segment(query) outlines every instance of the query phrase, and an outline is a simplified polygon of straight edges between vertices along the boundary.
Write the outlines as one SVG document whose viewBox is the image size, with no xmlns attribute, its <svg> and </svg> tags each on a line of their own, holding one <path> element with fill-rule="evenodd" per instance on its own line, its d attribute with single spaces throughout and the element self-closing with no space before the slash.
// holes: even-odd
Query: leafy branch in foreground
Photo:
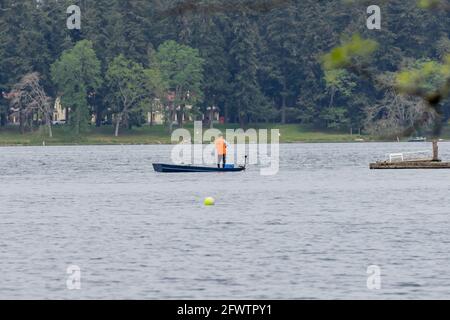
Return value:
<svg viewBox="0 0 450 320">
<path fill-rule="evenodd" d="M 430 122 L 430 114 L 434 121 L 433 136 L 438 138 L 442 130 L 443 112 L 440 104 L 450 93 L 450 55 L 446 57 L 444 63 L 440 63 L 433 61 L 418 62 L 416 66 L 400 72 L 395 75 L 394 81 L 386 81 L 385 77 L 377 76 L 368 69 L 368 63 L 371 56 L 376 50 L 378 45 L 375 41 L 364 39 L 356 35 L 349 41 L 345 42 L 340 46 L 334 48 L 328 53 L 323 56 L 322 64 L 325 71 L 329 73 L 332 70 L 345 69 L 372 82 L 382 88 L 394 89 L 397 94 L 420 98 L 425 103 L 426 107 L 414 109 L 422 114 L 415 117 L 415 121 L 402 132 L 403 136 L 408 136 L 419 130 L 423 126 Z"/>
<path fill-rule="evenodd" d="M 410 95 L 421 97 L 431 105 L 435 106 L 450 94 L 450 55 L 448 55 L 442 63 L 434 61 L 429 61 L 421 63 L 419 61 L 419 65 L 408 70 L 403 70 L 397 74 L 396 85 L 399 90 L 400 91 Z"/>
<path fill-rule="evenodd" d="M 428 9 L 433 9 L 450 10 L 450 5 L 447 1 L 443 0 L 418 0 L 417 3 L 419 7 L 419 8 Z"/>
<path fill-rule="evenodd" d="M 428 111 L 434 113 L 435 117 L 433 135 L 438 138 L 441 133 L 443 123 L 444 113 L 440 103 L 448 97 L 450 92 L 450 55 L 448 55 L 442 63 L 434 61 L 429 61 L 421 63 L 417 66 L 410 69 L 399 72 L 396 79 L 396 88 L 401 92 L 410 96 L 415 96 L 421 98 L 427 103 Z M 415 124 L 415 128 L 420 126 L 428 120 L 426 116 Z"/>
<path fill-rule="evenodd" d="M 433 9 L 446 10 L 450 10 L 450 3 L 446 0 L 416 0 L 417 4 L 418 7 L 422 9 Z M 353 5 L 358 4 L 365 5 L 369 5 L 373 4 L 373 1 L 369 0 L 342 0 L 343 3 L 347 5 Z M 377 4 L 379 5 L 385 3 L 390 1 L 388 0 L 380 0 Z"/>
<path fill-rule="evenodd" d="M 325 70 L 330 70 L 342 68 L 352 68 L 361 64 L 357 61 L 361 59 L 363 63 L 368 61 L 372 53 L 376 51 L 379 45 L 376 41 L 368 39 L 364 39 L 357 35 L 353 35 L 349 41 L 345 42 L 340 46 L 335 47 L 327 54 L 323 55 L 323 65 Z"/>
</svg>

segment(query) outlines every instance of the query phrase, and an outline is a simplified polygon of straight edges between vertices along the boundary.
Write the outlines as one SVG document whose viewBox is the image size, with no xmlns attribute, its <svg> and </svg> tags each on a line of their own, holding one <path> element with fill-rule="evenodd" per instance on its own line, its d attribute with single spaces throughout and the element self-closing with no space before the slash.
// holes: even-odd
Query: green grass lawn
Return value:
<svg viewBox="0 0 450 320">
<path fill-rule="evenodd" d="M 32 132 L 21 134 L 18 127 L 14 127 L 0 128 L 0 145 L 4 146 L 11 145 L 23 145 L 28 146 L 37 145 L 41 145 L 45 142 L 46 145 L 102 145 L 125 144 L 169 144 L 171 141 L 171 137 L 165 127 L 159 125 L 151 127 L 146 126 L 129 130 L 122 130 L 119 137 L 113 137 L 114 130 L 112 126 L 98 128 L 92 127 L 85 133 L 80 136 L 74 136 L 71 132 L 70 128 L 63 126 L 58 126 L 53 128 L 53 138 L 49 138 L 44 129 L 42 128 Z M 303 126 L 297 125 L 260 124 L 248 126 L 257 129 L 279 129 L 281 134 L 280 139 L 280 143 L 309 142 L 352 142 L 361 137 L 344 133 L 329 131 L 316 131 Z M 225 129 L 237 129 L 238 125 L 230 125 L 228 126 L 220 125 L 215 127 L 225 133 Z M 193 125 L 189 124 L 185 127 L 193 133 Z M 362 137 L 366 140 L 370 140 L 370 137 Z"/>
</svg>

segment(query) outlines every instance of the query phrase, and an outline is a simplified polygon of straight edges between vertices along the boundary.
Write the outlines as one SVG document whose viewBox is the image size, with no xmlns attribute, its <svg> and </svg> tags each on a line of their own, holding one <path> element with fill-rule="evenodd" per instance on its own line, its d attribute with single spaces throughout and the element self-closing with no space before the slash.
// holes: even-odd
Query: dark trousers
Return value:
<svg viewBox="0 0 450 320">
<path fill-rule="evenodd" d="M 223 168 L 225 167 L 226 161 L 226 155 L 218 155 L 218 168 L 220 168 L 221 161 L 222 163 L 223 161 Z"/>
</svg>

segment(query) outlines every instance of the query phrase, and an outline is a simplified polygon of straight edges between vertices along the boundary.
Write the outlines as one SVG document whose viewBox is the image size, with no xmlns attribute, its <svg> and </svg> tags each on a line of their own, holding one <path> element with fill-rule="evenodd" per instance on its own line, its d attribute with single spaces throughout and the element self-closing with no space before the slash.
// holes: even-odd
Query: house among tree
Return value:
<svg viewBox="0 0 450 320">
<path fill-rule="evenodd" d="M 67 116 L 67 112 L 71 110 L 69 109 L 68 111 L 62 106 L 60 97 L 58 97 L 55 102 L 52 119 L 53 120 L 53 124 L 65 124 L 67 120 L 66 118 Z"/>
<path fill-rule="evenodd" d="M 147 113 L 147 125 L 162 125 L 166 123 L 165 117 L 170 114 L 169 109 L 173 107 L 175 111 L 180 111 L 179 107 L 174 108 L 173 104 L 175 100 L 175 94 L 171 92 L 166 96 L 167 103 L 164 105 L 160 99 L 155 98 L 152 103 L 151 109 Z M 61 96 L 55 99 L 52 116 L 52 121 L 53 125 L 66 124 L 68 115 L 70 114 L 71 110 L 64 107 L 61 102 Z M 221 122 L 219 109 L 216 107 L 208 107 L 205 113 L 200 116 L 204 123 L 210 123 L 210 119 L 212 119 L 213 123 Z M 20 125 L 20 115 L 18 110 L 11 108 L 7 123 L 14 125 Z M 185 112 L 181 115 L 183 118 L 183 122 L 187 122 L 194 121 L 194 117 L 191 113 L 193 106 L 187 105 L 185 108 Z M 180 112 L 174 112 L 172 121 L 175 124 L 179 123 Z M 13 92 L 9 93 L 2 92 L 2 94 L 5 99 L 12 99 L 14 94 Z M 39 121 L 41 120 L 38 114 L 32 116 L 32 121 Z M 91 121 L 92 125 L 96 123 L 96 115 L 93 113 Z M 103 120 L 108 121 L 108 117 L 106 114 Z M 112 115 L 112 119 L 114 119 L 114 115 Z"/>
<path fill-rule="evenodd" d="M 193 109 L 193 105 L 185 105 L 185 112 L 180 116 L 180 107 L 175 107 L 174 104 L 176 97 L 175 92 L 171 91 L 166 95 L 166 105 L 163 104 L 160 99 L 154 98 L 151 110 L 147 113 L 147 122 L 150 126 L 155 124 L 160 125 L 166 123 L 166 116 L 170 114 L 170 110 L 174 110 L 172 120 L 174 124 L 179 123 L 179 117 L 182 116 L 182 121 L 185 122 L 193 121 L 193 115 L 189 113 Z"/>
<path fill-rule="evenodd" d="M 221 118 L 220 114 L 220 110 L 217 106 L 206 107 L 206 111 L 202 116 L 202 118 L 203 122 L 207 124 L 222 123 L 224 122 L 224 118 Z"/>
</svg>

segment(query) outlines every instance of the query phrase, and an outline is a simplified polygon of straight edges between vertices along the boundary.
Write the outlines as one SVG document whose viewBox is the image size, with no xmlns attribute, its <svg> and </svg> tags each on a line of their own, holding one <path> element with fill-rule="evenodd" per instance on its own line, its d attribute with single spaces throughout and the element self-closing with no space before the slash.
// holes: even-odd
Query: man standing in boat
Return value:
<svg viewBox="0 0 450 320">
<path fill-rule="evenodd" d="M 215 144 L 217 152 L 218 158 L 218 168 L 220 168 L 220 164 L 223 163 L 223 167 L 224 169 L 226 164 L 227 146 L 228 146 L 222 134 L 219 134 L 218 138 L 215 140 Z"/>
</svg>

